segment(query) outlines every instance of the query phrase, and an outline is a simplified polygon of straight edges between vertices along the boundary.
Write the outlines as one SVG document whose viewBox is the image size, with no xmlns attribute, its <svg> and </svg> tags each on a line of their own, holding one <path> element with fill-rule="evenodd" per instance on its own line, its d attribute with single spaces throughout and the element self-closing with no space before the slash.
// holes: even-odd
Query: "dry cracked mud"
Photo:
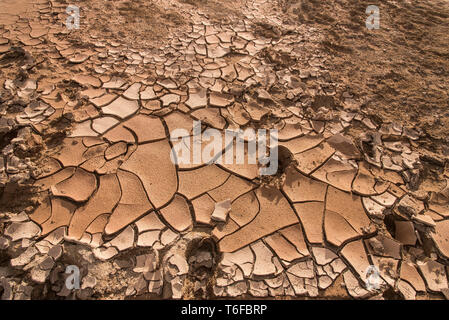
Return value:
<svg viewBox="0 0 449 320">
<path fill-rule="evenodd" d="M 367 1 L 265 0 L 200 0 L 76 1 L 80 9 L 80 29 L 67 29 L 67 0 L 0 0 L 0 269 L 0 299 L 219 299 L 223 298 L 332 299 L 441 299 L 449 297 L 449 260 L 448 81 L 449 63 L 448 54 L 449 4 L 445 1 L 383 1 L 380 30 L 365 29 Z M 279 133 L 279 169 L 275 177 L 260 176 L 258 164 L 213 163 L 175 164 L 170 160 L 172 130 L 186 129 L 192 139 L 194 119 L 202 121 L 201 130 L 277 129 Z M 66 284 L 70 265 L 80 269 L 80 287 L 70 290 Z"/>
</svg>

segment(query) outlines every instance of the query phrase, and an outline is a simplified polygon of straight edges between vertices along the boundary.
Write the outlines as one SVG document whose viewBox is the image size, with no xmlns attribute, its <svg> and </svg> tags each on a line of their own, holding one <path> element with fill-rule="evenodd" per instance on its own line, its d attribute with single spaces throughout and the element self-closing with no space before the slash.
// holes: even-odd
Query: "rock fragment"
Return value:
<svg viewBox="0 0 449 320">
<path fill-rule="evenodd" d="M 231 207 L 231 202 L 230 198 L 225 200 L 217 203 L 215 203 L 215 208 L 211 216 L 212 219 L 216 221 L 222 222 L 226 222 L 229 211 L 230 213 Z"/>
</svg>

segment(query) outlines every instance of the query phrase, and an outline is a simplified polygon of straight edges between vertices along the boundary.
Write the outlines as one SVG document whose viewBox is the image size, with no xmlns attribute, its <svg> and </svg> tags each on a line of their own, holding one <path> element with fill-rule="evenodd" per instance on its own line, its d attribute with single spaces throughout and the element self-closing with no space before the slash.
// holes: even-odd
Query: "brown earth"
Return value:
<svg viewBox="0 0 449 320">
<path fill-rule="evenodd" d="M 420 142 L 423 147 L 444 157 L 449 156 L 447 128 L 449 124 L 449 85 L 447 79 L 449 72 L 449 3 L 445 1 L 385 1 L 379 4 L 364 0 L 320 1 L 315 0 L 303 1 L 280 0 L 279 4 L 291 23 L 304 23 L 315 27 L 325 34 L 325 41 L 320 42 L 320 53 L 327 57 L 326 65 L 333 81 L 337 82 L 341 93 L 346 91 L 357 97 L 366 112 L 384 122 L 393 121 L 409 125 L 422 130 L 426 135 Z M 366 15 L 364 10 L 373 3 L 380 7 L 380 30 L 368 30 L 365 26 Z"/>
<path fill-rule="evenodd" d="M 258 55 L 276 71 L 288 70 L 299 77 L 302 70 L 319 69 L 319 75 L 303 78 L 304 94 L 299 101 L 311 102 L 307 111 L 313 121 L 313 112 L 322 107 L 334 110 L 360 111 L 376 124 L 396 123 L 416 129 L 420 135 L 418 140 L 410 142 L 414 150 L 418 151 L 424 165 L 417 195 L 432 191 L 437 192 L 444 188 L 449 169 L 449 138 L 447 134 L 449 122 L 449 83 L 447 79 L 449 71 L 449 1 L 385 1 L 380 5 L 380 30 L 367 30 L 365 8 L 373 2 L 352 0 L 332 1 L 306 0 L 279 0 L 262 3 L 260 10 L 268 15 L 275 13 L 282 19 L 282 27 L 276 26 L 262 16 L 252 17 L 251 31 L 257 36 L 275 39 L 291 37 L 299 41 L 286 50 L 275 45 L 265 48 Z M 151 0 L 107 1 L 81 0 L 77 2 L 81 9 L 81 28 L 63 36 L 74 49 L 89 51 L 94 49 L 93 39 L 119 41 L 130 48 L 157 52 L 183 32 L 189 32 L 195 21 L 186 13 L 201 10 L 210 22 L 218 24 L 246 18 L 244 0 L 219 1 L 203 0 L 187 0 L 171 1 L 169 6 L 164 1 Z M 28 71 L 29 76 L 53 83 L 71 100 L 81 88 L 76 82 L 69 81 L 67 77 L 76 72 L 93 72 L 90 67 L 75 67 L 62 60 L 53 64 L 47 57 L 47 52 L 35 52 L 29 47 L 36 64 Z M 70 130 L 71 122 L 61 116 L 40 132 L 42 136 L 41 146 L 25 156 L 39 163 L 41 157 L 61 147 L 61 143 Z M 27 208 L 27 214 L 40 200 L 32 188 L 10 185 L 2 191 L 2 211 L 19 211 Z M 6 24 L 14 24 L 29 13 L 33 0 L 0 0 L 0 16 Z M 1 56 L 0 84 L 3 90 L 6 79 L 18 79 L 22 76 L 20 69 L 26 59 L 20 51 L 12 56 Z M 347 298 L 347 291 L 341 286 L 344 281 L 341 276 L 323 293 L 322 298 Z M 285 99 L 287 90 L 276 83 L 266 90 L 286 107 L 292 104 Z M 367 128 L 356 123 L 343 132 L 358 142 Z M 113 71 L 107 76 L 118 76 L 130 82 L 136 80 L 124 72 Z M 224 58 L 228 63 L 240 61 L 241 55 L 232 52 Z M 253 97 L 261 85 L 253 85 L 243 93 Z M 115 297 L 116 292 L 108 288 L 109 282 L 104 280 L 105 296 Z M 64 7 L 69 1 L 51 1 L 54 6 Z M 129 259 L 136 255 L 133 250 L 119 257 Z M 152 68 L 146 80 L 158 78 Z M 112 266 L 98 265 L 99 274 Z M 7 116 L 13 118 L 18 112 L 10 108 Z M 336 93 L 333 97 L 327 96 L 322 88 Z M 304 28 L 304 34 L 293 31 L 294 27 Z M 62 24 L 67 15 L 60 13 L 59 19 Z M 3 224 L 0 220 L 0 234 L 3 234 Z M 5 145 L 11 141 L 12 136 L 5 140 Z M 121 281 L 125 281 L 127 275 L 123 273 Z M 302 53 L 299 57 L 291 51 Z"/>
</svg>

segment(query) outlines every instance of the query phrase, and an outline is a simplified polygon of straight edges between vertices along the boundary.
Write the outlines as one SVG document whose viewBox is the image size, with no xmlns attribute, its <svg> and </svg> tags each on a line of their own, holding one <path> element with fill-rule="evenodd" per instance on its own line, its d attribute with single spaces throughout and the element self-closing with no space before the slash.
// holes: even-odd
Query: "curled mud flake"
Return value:
<svg viewBox="0 0 449 320">
<path fill-rule="evenodd" d="M 207 194 L 198 197 L 191 201 L 193 206 L 195 217 L 195 222 L 201 224 L 211 225 L 212 220 L 211 219 L 213 211 L 214 213 L 215 207 L 215 203 L 213 199 Z"/>
<path fill-rule="evenodd" d="M 205 89 L 201 88 L 192 88 L 194 89 L 189 89 L 189 98 L 186 102 L 186 104 L 189 108 L 194 109 L 195 109 L 208 106 L 207 105 L 207 94 L 206 96 L 207 91 Z"/>
<path fill-rule="evenodd" d="M 15 241 L 23 239 L 27 239 L 32 238 L 38 235 L 41 231 L 39 227 L 36 223 L 30 221 L 28 222 L 15 222 L 8 226 L 5 231 L 5 235 L 11 238 L 12 241 Z"/>
</svg>

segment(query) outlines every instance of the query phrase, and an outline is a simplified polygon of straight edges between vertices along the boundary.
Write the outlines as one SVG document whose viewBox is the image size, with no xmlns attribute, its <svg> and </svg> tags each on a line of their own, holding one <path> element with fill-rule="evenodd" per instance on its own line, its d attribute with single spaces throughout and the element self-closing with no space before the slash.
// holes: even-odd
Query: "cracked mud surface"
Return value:
<svg viewBox="0 0 449 320">
<path fill-rule="evenodd" d="M 217 299 L 221 298 L 342 299 L 443 299 L 449 295 L 449 189 L 447 165 L 448 84 L 447 34 L 449 7 L 445 1 L 387 3 L 381 7 L 381 30 L 365 30 L 365 1 L 343 1 L 336 6 L 312 1 L 199 1 L 79 1 L 82 22 L 79 31 L 65 28 L 67 2 L 56 0 L 0 0 L 0 112 L 0 156 L 0 294 L 3 299 Z M 172 164 L 170 132 L 183 127 L 193 136 L 193 120 L 202 120 L 202 130 L 213 128 L 223 131 L 240 128 L 279 129 L 280 170 L 275 178 L 260 177 L 257 164 Z M 73 291 L 64 286 L 70 264 L 81 269 L 81 287 Z M 379 287 L 372 291 L 365 285 L 373 265 L 379 272 Z"/>
</svg>

